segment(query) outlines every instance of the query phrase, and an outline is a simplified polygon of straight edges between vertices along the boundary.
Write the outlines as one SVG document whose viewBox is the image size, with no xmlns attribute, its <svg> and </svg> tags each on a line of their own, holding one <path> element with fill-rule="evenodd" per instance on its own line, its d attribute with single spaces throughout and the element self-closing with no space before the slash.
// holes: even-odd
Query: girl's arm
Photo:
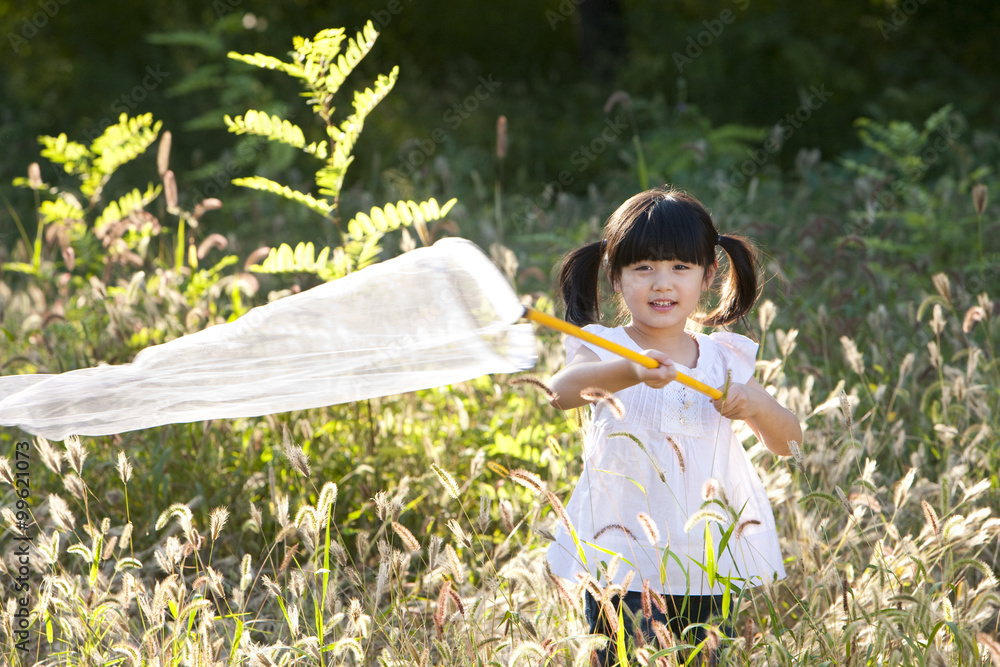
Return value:
<svg viewBox="0 0 1000 667">
<path fill-rule="evenodd" d="M 659 388 L 676 379 L 677 372 L 672 361 L 665 355 L 655 350 L 644 350 L 645 354 L 660 362 L 659 368 L 651 369 L 623 358 L 603 361 L 589 348 L 583 347 L 569 363 L 549 380 L 548 386 L 557 395 L 551 402 L 551 406 L 564 410 L 580 407 L 591 402 L 580 396 L 580 392 L 589 388 L 599 388 L 610 393 L 614 393 L 643 382 L 654 388 Z"/>
<path fill-rule="evenodd" d="M 779 403 L 752 377 L 746 384 L 731 383 L 724 403 L 722 398 L 712 402 L 715 407 L 727 419 L 739 419 L 745 421 L 769 450 L 780 456 L 789 456 L 791 452 L 788 441 L 802 442 L 802 431 L 797 417 Z"/>
</svg>

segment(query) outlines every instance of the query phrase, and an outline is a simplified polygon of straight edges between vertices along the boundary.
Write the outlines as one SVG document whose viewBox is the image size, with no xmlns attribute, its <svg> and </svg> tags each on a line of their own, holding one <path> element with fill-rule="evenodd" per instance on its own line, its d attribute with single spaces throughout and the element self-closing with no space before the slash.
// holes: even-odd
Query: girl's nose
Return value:
<svg viewBox="0 0 1000 667">
<path fill-rule="evenodd" d="M 656 291 L 671 291 L 671 285 L 668 273 L 661 271 L 656 271 L 655 273 L 652 287 Z"/>
</svg>

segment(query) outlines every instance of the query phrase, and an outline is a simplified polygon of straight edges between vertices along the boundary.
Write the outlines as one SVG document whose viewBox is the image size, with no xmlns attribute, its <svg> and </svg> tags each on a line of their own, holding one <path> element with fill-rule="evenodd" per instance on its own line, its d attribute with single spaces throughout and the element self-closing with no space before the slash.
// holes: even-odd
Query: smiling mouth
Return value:
<svg viewBox="0 0 1000 667">
<path fill-rule="evenodd" d="M 676 302 L 669 300 L 655 300 L 650 302 L 650 305 L 655 308 L 664 308 L 676 305 Z"/>
</svg>

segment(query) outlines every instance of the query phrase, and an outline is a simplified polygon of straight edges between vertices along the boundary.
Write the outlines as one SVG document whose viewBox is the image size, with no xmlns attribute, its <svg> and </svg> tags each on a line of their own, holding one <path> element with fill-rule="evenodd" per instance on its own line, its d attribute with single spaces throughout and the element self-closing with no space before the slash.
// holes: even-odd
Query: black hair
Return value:
<svg viewBox="0 0 1000 667">
<path fill-rule="evenodd" d="M 758 298 L 758 264 L 756 247 L 746 238 L 736 235 L 720 235 L 708 211 L 695 197 L 677 189 L 663 187 L 647 190 L 628 199 L 607 220 L 602 241 L 591 243 L 569 253 L 564 259 L 559 276 L 559 286 L 566 308 L 566 320 L 578 325 L 600 322 L 601 318 L 599 277 L 602 266 L 612 285 L 618 281 L 624 268 L 636 262 L 674 260 L 710 267 L 716 263 L 716 245 L 721 246 L 729 258 L 729 267 L 721 287 L 720 301 L 716 309 L 700 320 L 704 325 L 715 326 L 728 324 L 744 318 Z"/>
</svg>

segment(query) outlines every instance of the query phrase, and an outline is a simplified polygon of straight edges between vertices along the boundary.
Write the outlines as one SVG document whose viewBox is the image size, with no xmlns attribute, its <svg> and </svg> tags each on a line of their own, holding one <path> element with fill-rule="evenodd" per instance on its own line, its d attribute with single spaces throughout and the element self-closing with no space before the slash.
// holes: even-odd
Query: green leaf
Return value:
<svg viewBox="0 0 1000 667">
<path fill-rule="evenodd" d="M 304 205 L 322 215 L 327 216 L 333 209 L 326 199 L 317 199 L 306 193 L 302 193 L 263 177 L 253 176 L 254 177 L 237 178 L 232 181 L 235 185 L 272 193 Z"/>
</svg>

